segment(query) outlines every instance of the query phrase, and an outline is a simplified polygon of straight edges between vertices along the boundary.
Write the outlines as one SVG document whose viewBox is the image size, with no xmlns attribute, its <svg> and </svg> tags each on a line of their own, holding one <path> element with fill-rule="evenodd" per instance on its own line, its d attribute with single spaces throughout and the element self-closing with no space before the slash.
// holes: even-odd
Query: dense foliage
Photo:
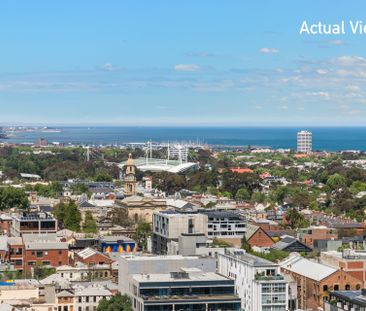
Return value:
<svg viewBox="0 0 366 311">
<path fill-rule="evenodd" d="M 4 210 L 8 209 L 13 208 L 27 209 L 29 206 L 28 198 L 24 190 L 18 188 L 10 187 L 0 187 L 0 210 Z"/>
<path fill-rule="evenodd" d="M 132 302 L 129 296 L 125 294 L 124 295 L 118 294 L 113 296 L 109 299 L 103 298 L 99 303 L 97 309 L 97 311 L 132 311 Z"/>
<path fill-rule="evenodd" d="M 62 202 L 56 206 L 55 207 L 53 211 L 53 213 L 57 219 L 57 220 L 63 224 L 64 228 L 74 231 L 79 232 L 80 230 L 81 215 L 79 210 L 78 210 L 77 206 L 74 202 L 66 203 Z"/>
</svg>

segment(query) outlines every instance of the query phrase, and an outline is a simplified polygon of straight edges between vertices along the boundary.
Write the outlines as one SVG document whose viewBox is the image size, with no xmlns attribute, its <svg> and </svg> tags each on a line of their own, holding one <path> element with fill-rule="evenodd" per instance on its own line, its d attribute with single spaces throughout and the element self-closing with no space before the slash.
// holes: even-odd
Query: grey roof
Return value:
<svg viewBox="0 0 366 311">
<path fill-rule="evenodd" d="M 285 250 L 285 249 L 293 244 L 298 243 L 302 245 L 305 248 L 310 250 L 310 248 L 306 245 L 294 238 L 289 236 L 287 236 L 285 237 L 273 245 L 272 246 L 271 248 L 279 250 Z"/>
<path fill-rule="evenodd" d="M 68 249 L 68 243 L 59 241 L 56 234 L 24 234 L 23 237 L 24 245 L 26 250 L 37 250 L 64 249 Z"/>
<path fill-rule="evenodd" d="M 304 258 L 298 254 L 292 254 L 280 263 L 281 267 L 287 270 L 306 277 L 316 281 L 320 281 L 328 277 L 334 273 L 339 270 L 332 267 L 315 262 Z"/>
<path fill-rule="evenodd" d="M 86 288 L 85 288 L 75 292 L 75 296 L 112 296 L 112 293 L 107 289 L 103 287 L 97 286 L 91 286 Z"/>
<path fill-rule="evenodd" d="M 66 290 L 63 290 L 56 295 L 56 296 L 60 298 L 61 297 L 67 297 L 65 298 L 70 297 L 75 297 L 73 296 L 75 295 L 70 292 Z"/>
<path fill-rule="evenodd" d="M 123 235 L 114 235 L 112 236 L 104 236 L 100 238 L 100 241 L 103 242 L 113 242 L 122 241 L 129 242 L 133 242 L 133 240 L 132 239 L 127 237 Z"/>
<path fill-rule="evenodd" d="M 234 257 L 252 266 L 258 267 L 277 266 L 279 265 L 277 264 L 265 259 L 248 253 L 244 250 L 240 249 L 228 248 L 225 253 L 226 254 Z"/>
<path fill-rule="evenodd" d="M 331 292 L 331 296 L 334 296 L 339 298 L 343 300 L 349 301 L 358 306 L 366 306 L 366 296 L 362 295 L 361 290 L 348 290 L 346 291 L 337 291 Z"/>
</svg>

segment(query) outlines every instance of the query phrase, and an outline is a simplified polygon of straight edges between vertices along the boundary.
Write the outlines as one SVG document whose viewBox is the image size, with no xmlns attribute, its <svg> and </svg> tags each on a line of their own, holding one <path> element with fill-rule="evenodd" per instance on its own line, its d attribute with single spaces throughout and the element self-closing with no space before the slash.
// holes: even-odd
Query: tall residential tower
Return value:
<svg viewBox="0 0 366 311">
<path fill-rule="evenodd" d="M 312 134 L 311 132 L 302 130 L 303 131 L 298 132 L 297 135 L 297 152 L 306 153 L 310 153 L 312 150 Z"/>
</svg>

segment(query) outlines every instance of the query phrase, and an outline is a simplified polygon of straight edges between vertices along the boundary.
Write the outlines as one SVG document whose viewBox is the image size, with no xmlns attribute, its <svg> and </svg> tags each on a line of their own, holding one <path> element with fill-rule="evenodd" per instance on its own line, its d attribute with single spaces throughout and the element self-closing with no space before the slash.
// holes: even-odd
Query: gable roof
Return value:
<svg viewBox="0 0 366 311">
<path fill-rule="evenodd" d="M 247 226 L 245 237 L 246 237 L 247 241 L 258 231 L 262 231 L 271 241 L 273 241 L 272 239 L 264 229 L 260 227 L 249 223 Z"/>
<path fill-rule="evenodd" d="M 273 245 L 272 246 L 271 248 L 279 250 L 284 250 L 284 251 L 291 246 L 293 246 L 296 244 L 305 249 L 307 250 L 305 251 L 312 251 L 312 249 L 305 244 L 294 238 L 289 236 L 287 236 L 285 237 Z"/>
<path fill-rule="evenodd" d="M 328 277 L 334 273 L 338 271 L 338 269 L 309 260 L 304 258 L 300 255 L 296 253 L 294 253 L 280 263 L 281 268 L 285 269 L 289 271 L 306 277 L 316 281 L 320 281 Z"/>
</svg>

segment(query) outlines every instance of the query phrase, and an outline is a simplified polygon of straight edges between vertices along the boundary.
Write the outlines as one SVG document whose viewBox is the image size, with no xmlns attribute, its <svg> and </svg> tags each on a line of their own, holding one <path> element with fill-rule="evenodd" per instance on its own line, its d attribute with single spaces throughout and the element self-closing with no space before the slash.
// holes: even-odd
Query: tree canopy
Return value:
<svg viewBox="0 0 366 311">
<path fill-rule="evenodd" d="M 97 311 L 132 311 L 132 303 L 131 299 L 128 295 L 124 294 L 125 295 L 118 294 L 113 296 L 109 299 L 104 298 L 100 300 L 99 305 L 98 303 Z"/>
</svg>

